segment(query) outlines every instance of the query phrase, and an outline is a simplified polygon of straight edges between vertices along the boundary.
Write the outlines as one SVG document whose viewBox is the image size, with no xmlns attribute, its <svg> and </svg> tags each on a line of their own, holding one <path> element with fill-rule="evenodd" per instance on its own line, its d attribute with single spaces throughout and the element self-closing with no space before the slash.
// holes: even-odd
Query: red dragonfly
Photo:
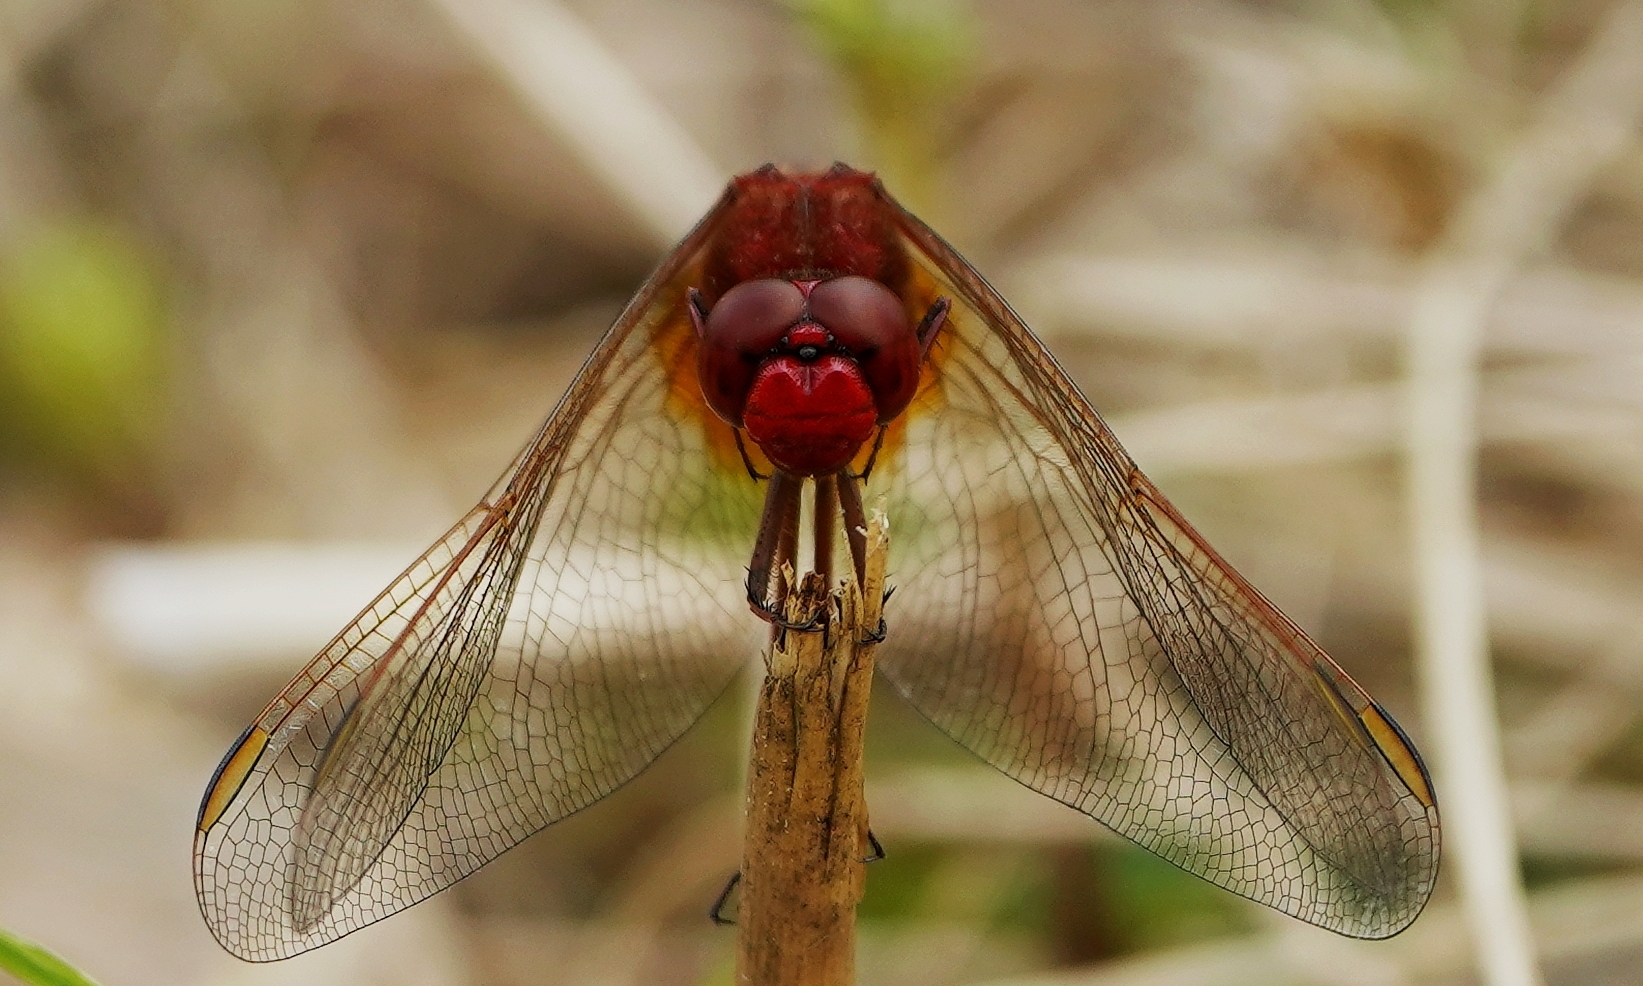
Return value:
<svg viewBox="0 0 1643 986">
<path fill-rule="evenodd" d="M 801 560 L 826 573 L 839 560 L 861 565 L 863 495 L 888 505 L 894 592 L 877 667 L 927 719 L 999 770 L 1215 884 L 1309 922 L 1355 937 L 1386 937 L 1409 925 L 1433 891 L 1440 831 L 1431 783 L 1415 749 L 1386 712 L 1204 541 L 1140 471 L 1052 356 L 981 276 L 869 175 L 838 164 L 823 174 L 788 174 L 769 166 L 741 177 L 660 266 L 608 332 L 546 422 L 483 500 L 344 629 L 247 729 L 218 767 L 199 810 L 194 852 L 196 892 L 208 926 L 228 951 L 250 960 L 276 960 L 341 937 L 450 886 L 536 831 L 594 803 L 636 775 L 697 720 L 771 634 L 780 566 Z"/>
</svg>

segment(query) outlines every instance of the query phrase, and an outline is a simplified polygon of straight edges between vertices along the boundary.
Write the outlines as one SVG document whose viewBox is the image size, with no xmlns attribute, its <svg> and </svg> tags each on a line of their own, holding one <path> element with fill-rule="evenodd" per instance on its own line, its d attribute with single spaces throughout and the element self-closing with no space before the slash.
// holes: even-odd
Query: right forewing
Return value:
<svg viewBox="0 0 1643 986">
<path fill-rule="evenodd" d="M 953 303 L 904 433 L 882 459 L 868 487 L 888 494 L 892 528 L 890 630 L 879 665 L 911 702 L 949 734 L 1015 779 L 1081 810 L 1192 873 L 1297 917 L 1351 935 L 1381 938 L 1412 922 L 1432 891 L 1438 855 L 1437 812 L 1419 758 L 1386 714 L 1296 627 L 1220 559 L 1140 473 L 1077 389 L 992 289 L 916 219 L 902 217 L 928 296 L 946 295 Z"/>
</svg>

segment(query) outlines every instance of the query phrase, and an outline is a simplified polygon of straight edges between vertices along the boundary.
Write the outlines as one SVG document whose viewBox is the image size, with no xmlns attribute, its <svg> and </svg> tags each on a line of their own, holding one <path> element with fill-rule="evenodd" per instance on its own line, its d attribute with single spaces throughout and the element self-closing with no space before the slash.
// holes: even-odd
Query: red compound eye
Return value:
<svg viewBox="0 0 1643 986">
<path fill-rule="evenodd" d="M 788 280 L 762 279 L 739 283 L 720 298 L 703 324 L 698 353 L 698 373 L 703 393 L 710 407 L 727 422 L 740 427 L 749 389 L 759 362 L 779 343 L 787 330 L 805 314 L 805 299 L 801 290 Z"/>
<path fill-rule="evenodd" d="M 808 298 L 810 316 L 832 333 L 838 345 L 857 360 L 874 395 L 879 424 L 889 423 L 905 409 L 915 394 L 919 380 L 920 345 L 899 298 L 884 285 L 862 276 L 847 276 L 818 283 Z"/>
</svg>

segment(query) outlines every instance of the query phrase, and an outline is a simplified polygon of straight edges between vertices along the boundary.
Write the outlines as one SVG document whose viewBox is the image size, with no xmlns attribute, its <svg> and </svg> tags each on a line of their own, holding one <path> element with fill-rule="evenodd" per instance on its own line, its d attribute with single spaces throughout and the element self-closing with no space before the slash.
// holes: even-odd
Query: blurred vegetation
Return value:
<svg viewBox="0 0 1643 986">
<path fill-rule="evenodd" d="M 96 982 L 47 949 L 0 929 L 0 969 L 14 976 L 26 986 L 97 986 Z"/>
<path fill-rule="evenodd" d="M 9 396 L 0 406 L 0 455 L 19 463 L 65 472 L 94 487 L 134 497 L 142 490 L 158 447 L 163 418 L 165 373 L 167 361 L 162 283 L 151 261 L 134 241 L 111 223 L 63 219 L 35 232 L 0 259 L 0 388 Z"/>
<path fill-rule="evenodd" d="M 966 72 L 976 54 L 978 26 L 960 0 L 791 0 L 793 8 L 838 70 L 852 95 L 863 134 L 865 160 L 857 165 L 880 173 L 900 200 L 934 223 L 943 207 L 939 184 L 943 132 L 953 109 L 964 95 Z"/>
</svg>

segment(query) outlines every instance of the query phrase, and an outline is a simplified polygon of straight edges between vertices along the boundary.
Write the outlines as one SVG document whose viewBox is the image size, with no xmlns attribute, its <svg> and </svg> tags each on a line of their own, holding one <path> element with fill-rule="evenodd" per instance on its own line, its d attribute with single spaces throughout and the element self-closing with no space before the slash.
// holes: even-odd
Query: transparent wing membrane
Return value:
<svg viewBox="0 0 1643 986">
<path fill-rule="evenodd" d="M 674 407 L 667 342 L 691 327 L 670 322 L 672 273 L 663 271 L 589 363 L 553 417 L 491 494 L 342 633 L 272 705 L 225 761 L 202 809 L 195 851 L 197 892 L 209 926 L 229 951 L 251 960 L 279 959 L 340 937 L 447 887 L 541 828 L 602 798 L 643 769 L 696 720 L 759 646 L 767 631 L 747 610 L 743 566 L 757 526 L 760 490 L 742 470 L 726 470 L 701 422 Z"/>
<path fill-rule="evenodd" d="M 904 217 L 913 253 L 922 263 L 925 292 L 955 299 L 903 439 L 878 465 L 868 492 L 888 494 L 892 524 L 890 633 L 878 665 L 912 704 L 956 740 L 1025 785 L 1075 807 L 1190 872 L 1306 921 L 1354 936 L 1381 937 L 1400 931 L 1419 913 L 1434 885 L 1438 847 L 1437 814 L 1418 759 L 1388 719 L 1311 641 L 1218 558 L 1139 472 L 1071 382 L 992 290 L 915 219 Z"/>
</svg>

